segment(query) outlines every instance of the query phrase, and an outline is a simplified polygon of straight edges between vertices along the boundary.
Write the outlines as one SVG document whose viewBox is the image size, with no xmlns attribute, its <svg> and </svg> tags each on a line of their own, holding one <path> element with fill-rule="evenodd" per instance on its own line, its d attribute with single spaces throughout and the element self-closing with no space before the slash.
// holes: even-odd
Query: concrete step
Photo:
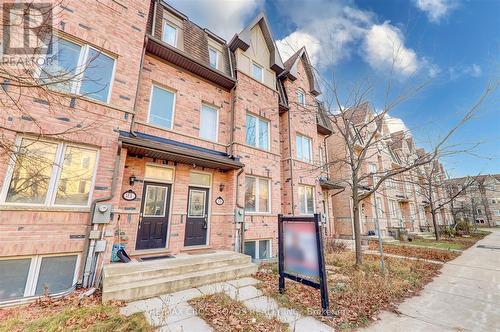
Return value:
<svg viewBox="0 0 500 332">
<path fill-rule="evenodd" d="M 229 280 L 248 276 L 257 272 L 258 266 L 252 263 L 234 265 L 219 267 L 176 275 L 150 279 L 140 280 L 118 284 L 110 285 L 103 287 L 103 291 L 102 298 L 103 302 L 111 300 L 118 300 L 131 301 L 144 299 L 164 294 L 201 286 L 207 284 Z"/>
<path fill-rule="evenodd" d="M 229 266 L 246 264 L 251 262 L 251 257 L 234 252 L 222 251 L 212 254 L 188 255 L 178 256 L 174 258 L 162 259 L 143 262 L 133 262 L 125 264 L 113 264 L 105 266 L 104 271 L 103 287 L 107 287 L 118 284 L 143 280 L 159 278 L 190 273 L 204 270 Z"/>
</svg>

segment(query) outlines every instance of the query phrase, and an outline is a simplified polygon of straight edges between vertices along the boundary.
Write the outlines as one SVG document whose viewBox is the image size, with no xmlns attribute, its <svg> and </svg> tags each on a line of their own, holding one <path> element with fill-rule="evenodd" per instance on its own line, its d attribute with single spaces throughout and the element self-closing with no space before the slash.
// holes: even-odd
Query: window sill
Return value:
<svg viewBox="0 0 500 332">
<path fill-rule="evenodd" d="M 245 211 L 245 215 L 250 216 L 274 216 L 274 214 L 270 212 L 249 212 Z"/>
<path fill-rule="evenodd" d="M 58 212 L 83 212 L 87 213 L 91 211 L 89 207 L 57 207 L 53 206 L 49 207 L 48 206 L 18 205 L 0 205 L 0 211 L 35 211 Z"/>
</svg>

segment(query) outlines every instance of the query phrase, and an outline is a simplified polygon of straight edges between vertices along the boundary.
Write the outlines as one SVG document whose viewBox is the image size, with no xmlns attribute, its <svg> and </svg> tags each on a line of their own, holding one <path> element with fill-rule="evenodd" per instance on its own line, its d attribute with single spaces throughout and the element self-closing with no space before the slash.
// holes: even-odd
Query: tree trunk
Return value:
<svg viewBox="0 0 500 332">
<path fill-rule="evenodd" d="M 359 201 L 357 197 L 357 190 L 353 190 L 353 218 L 354 228 L 355 246 L 356 266 L 361 266 L 362 262 L 362 255 L 361 234 L 360 226 L 359 209 Z"/>
<path fill-rule="evenodd" d="M 439 241 L 440 239 L 439 229 L 438 226 L 436 218 L 436 210 L 435 212 L 432 208 L 431 210 L 432 220 L 433 221 L 434 229 L 435 233 L 436 241 Z"/>
</svg>

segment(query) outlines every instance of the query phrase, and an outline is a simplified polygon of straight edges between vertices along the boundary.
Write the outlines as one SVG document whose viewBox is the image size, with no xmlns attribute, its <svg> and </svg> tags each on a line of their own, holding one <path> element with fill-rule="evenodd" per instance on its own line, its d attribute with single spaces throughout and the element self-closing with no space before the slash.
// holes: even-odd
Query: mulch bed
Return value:
<svg viewBox="0 0 500 332">
<path fill-rule="evenodd" d="M 453 251 L 449 251 L 424 247 L 410 246 L 391 244 L 384 244 L 383 247 L 384 253 L 386 253 L 409 257 L 413 257 L 423 259 L 433 260 L 443 262 L 447 262 L 454 259 L 460 255 L 460 253 Z M 369 248 L 372 250 L 378 250 L 378 243 L 370 240 Z"/>
</svg>

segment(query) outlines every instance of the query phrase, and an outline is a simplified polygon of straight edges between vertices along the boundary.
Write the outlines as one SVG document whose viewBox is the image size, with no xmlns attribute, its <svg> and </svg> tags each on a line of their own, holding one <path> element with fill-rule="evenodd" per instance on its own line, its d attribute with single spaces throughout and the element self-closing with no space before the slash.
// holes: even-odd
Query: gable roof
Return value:
<svg viewBox="0 0 500 332">
<path fill-rule="evenodd" d="M 345 119 L 349 120 L 355 125 L 359 125 L 364 124 L 366 123 L 366 119 L 368 115 L 371 111 L 370 106 L 368 102 L 363 102 L 362 104 L 352 107 L 348 108 L 343 111 L 343 115 Z"/>
<path fill-rule="evenodd" d="M 305 62 L 305 68 L 309 83 L 310 91 L 309 91 L 312 95 L 317 96 L 321 94 L 317 80 L 315 75 L 312 69 L 312 64 L 308 55 L 306 48 L 303 46 L 287 60 L 285 61 L 284 66 L 285 70 L 279 75 L 282 77 L 287 77 L 293 81 L 297 79 L 297 72 L 298 64 L 301 59 Z"/>
<path fill-rule="evenodd" d="M 229 43 L 230 50 L 234 52 L 237 48 L 241 48 L 244 52 L 249 48 L 251 41 L 251 30 L 257 23 L 260 27 L 267 45 L 270 52 L 270 68 L 278 74 L 284 71 L 284 65 L 283 63 L 272 34 L 268 19 L 265 14 L 261 12 L 246 27 L 239 33 L 234 36 Z"/>
</svg>

